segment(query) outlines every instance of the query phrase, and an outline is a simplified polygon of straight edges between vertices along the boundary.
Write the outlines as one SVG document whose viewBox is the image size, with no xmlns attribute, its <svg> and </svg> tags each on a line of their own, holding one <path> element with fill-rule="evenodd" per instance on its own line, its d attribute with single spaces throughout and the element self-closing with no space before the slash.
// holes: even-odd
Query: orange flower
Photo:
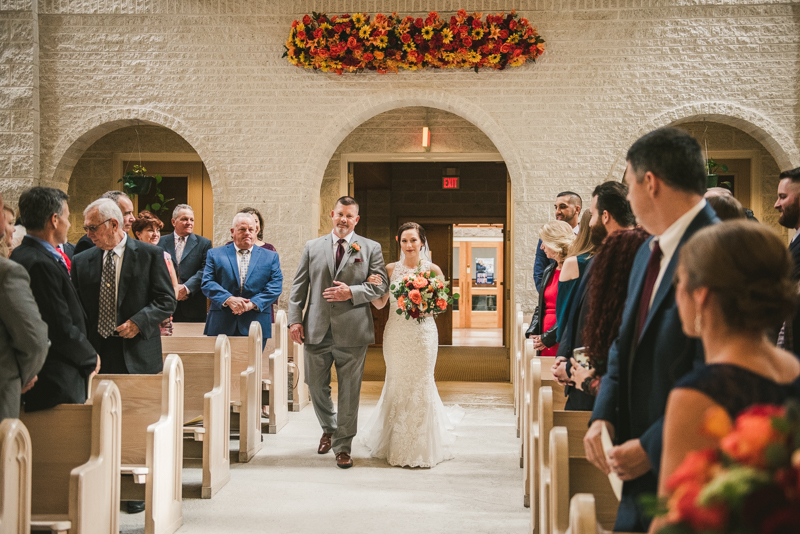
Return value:
<svg viewBox="0 0 800 534">
<path fill-rule="evenodd" d="M 415 290 L 410 291 L 408 295 L 411 300 L 416 304 L 418 305 L 422 302 L 422 297 L 419 290 L 417 289 L 413 289 Z"/>
<path fill-rule="evenodd" d="M 447 306 L 447 304 L 446 300 L 442 299 L 437 299 L 436 304 L 439 309 L 443 311 L 446 310 Z"/>
<path fill-rule="evenodd" d="M 406 300 L 405 296 L 403 296 L 401 295 L 397 300 L 397 305 L 399 309 L 405 309 Z"/>
<path fill-rule="evenodd" d="M 667 484 L 667 490 L 674 491 L 681 486 L 688 483 L 693 483 L 701 485 L 711 478 L 712 474 L 712 468 L 716 466 L 718 461 L 718 456 L 716 451 L 712 449 L 705 449 L 707 450 L 693 451 L 687 454 L 683 461 L 668 479 Z"/>
<path fill-rule="evenodd" d="M 413 282 L 413 286 L 418 289 L 424 288 L 428 285 L 428 281 L 423 277 L 421 276 L 417 276 Z"/>
<path fill-rule="evenodd" d="M 721 531 L 727 523 L 728 515 L 727 509 L 721 504 L 706 506 L 699 505 L 697 501 L 703 485 L 695 483 L 689 483 L 679 488 L 669 501 L 669 510 L 668 519 L 671 523 L 686 522 L 696 531 Z"/>
<path fill-rule="evenodd" d="M 781 407 L 761 406 L 754 406 L 738 416 L 736 420 L 734 430 L 722 439 L 720 445 L 721 449 L 735 460 L 744 464 L 757 467 L 766 467 L 766 457 L 765 452 L 770 443 L 783 440 L 783 435 L 772 426 L 772 417 L 784 415 Z"/>
<path fill-rule="evenodd" d="M 360 245 L 357 243 L 353 243 L 351 246 L 352 250 L 353 248 L 355 252 L 360 252 Z"/>
<path fill-rule="evenodd" d="M 710 437 L 721 439 L 730 433 L 733 428 L 733 423 L 726 410 L 719 406 L 715 405 L 708 409 L 705 414 L 703 429 L 703 433 Z"/>
</svg>

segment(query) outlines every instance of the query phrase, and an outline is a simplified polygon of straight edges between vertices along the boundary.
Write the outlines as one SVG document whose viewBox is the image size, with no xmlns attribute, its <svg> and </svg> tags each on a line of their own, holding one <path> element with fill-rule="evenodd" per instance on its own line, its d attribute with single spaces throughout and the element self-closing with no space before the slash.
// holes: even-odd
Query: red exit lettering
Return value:
<svg viewBox="0 0 800 534">
<path fill-rule="evenodd" d="M 443 189 L 459 189 L 459 177 L 443 177 Z"/>
</svg>

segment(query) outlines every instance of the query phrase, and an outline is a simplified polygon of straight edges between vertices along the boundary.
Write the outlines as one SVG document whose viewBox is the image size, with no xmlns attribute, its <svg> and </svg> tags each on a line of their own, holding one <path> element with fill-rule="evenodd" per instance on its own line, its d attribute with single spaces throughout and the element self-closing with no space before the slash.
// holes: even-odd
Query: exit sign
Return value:
<svg viewBox="0 0 800 534">
<path fill-rule="evenodd" d="M 443 182 L 442 189 L 460 189 L 459 176 L 450 176 L 448 177 L 443 177 Z"/>
</svg>

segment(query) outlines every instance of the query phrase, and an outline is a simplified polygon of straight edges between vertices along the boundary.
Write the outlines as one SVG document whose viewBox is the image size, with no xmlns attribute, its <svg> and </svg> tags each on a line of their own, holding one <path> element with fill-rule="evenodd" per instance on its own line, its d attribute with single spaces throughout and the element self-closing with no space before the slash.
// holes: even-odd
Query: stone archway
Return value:
<svg viewBox="0 0 800 534">
<path fill-rule="evenodd" d="M 90 116 L 81 121 L 71 130 L 59 140 L 43 159 L 41 166 L 41 184 L 66 190 L 74 168 L 84 152 L 97 140 L 109 133 L 124 127 L 140 125 L 152 125 L 168 128 L 184 138 L 195 150 L 203 161 L 215 191 L 219 191 L 220 195 L 217 201 L 225 201 L 225 188 L 218 187 L 222 181 L 219 175 L 219 167 L 216 163 L 213 153 L 200 136 L 179 119 L 158 111 L 147 108 L 131 108 L 114 109 Z"/>
<path fill-rule="evenodd" d="M 800 151 L 789 134 L 774 122 L 758 112 L 730 102 L 700 102 L 677 107 L 662 113 L 649 120 L 639 128 L 636 134 L 616 151 L 620 155 L 612 166 L 608 175 L 608 180 L 619 180 L 624 173 L 625 167 L 625 153 L 635 140 L 650 131 L 662 127 L 703 120 L 729 125 L 746 133 L 763 145 L 770 153 L 781 169 L 786 169 L 800 166 Z"/>
</svg>

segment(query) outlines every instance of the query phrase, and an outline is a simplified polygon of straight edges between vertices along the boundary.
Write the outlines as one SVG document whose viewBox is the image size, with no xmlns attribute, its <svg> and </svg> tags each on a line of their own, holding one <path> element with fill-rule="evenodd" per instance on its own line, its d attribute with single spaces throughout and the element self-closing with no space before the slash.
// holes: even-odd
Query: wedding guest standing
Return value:
<svg viewBox="0 0 800 534">
<path fill-rule="evenodd" d="M 255 246 L 256 235 L 256 223 L 252 214 L 238 213 L 234 216 L 231 231 L 233 242 L 209 251 L 203 276 L 202 291 L 211 302 L 204 334 L 209 335 L 248 336 L 251 321 L 260 322 L 264 342 L 271 337 L 271 306 L 281 294 L 283 278 L 278 255 L 274 252 Z"/>
<path fill-rule="evenodd" d="M 122 221 L 121 226 L 124 233 L 130 232 L 132 223 L 135 219 L 134 210 L 132 201 L 124 192 L 115 190 L 105 192 L 100 198 L 103 199 L 109 199 L 116 202 L 122 214 Z M 95 246 L 93 241 L 88 234 L 80 238 L 75 247 L 74 254 L 78 254 Z"/>
<path fill-rule="evenodd" d="M 178 291 L 178 303 L 173 318 L 175 322 L 206 322 L 206 299 L 201 290 L 202 279 L 206 261 L 207 254 L 212 245 L 210 239 L 194 234 L 194 213 L 191 207 L 185 204 L 180 204 L 173 210 L 172 221 L 174 232 L 161 237 L 158 245 L 170 254 L 179 280 Z"/>
<path fill-rule="evenodd" d="M 554 206 L 556 220 L 567 222 L 572 228 L 574 233 L 577 235 L 580 228 L 579 222 L 582 205 L 582 199 L 578 194 L 571 191 L 564 191 L 557 195 Z M 544 272 L 547 266 L 553 263 L 547 256 L 542 248 L 542 242 L 540 238 L 537 244 L 534 267 L 534 283 L 538 292 L 542 292 L 542 280 Z"/>
<path fill-rule="evenodd" d="M 588 459 L 606 473 L 613 469 L 625 482 L 614 531 L 644 532 L 651 521 L 640 507 L 640 495 L 656 493 L 660 461 L 663 418 L 667 397 L 675 382 L 704 361 L 700 342 L 689 338 L 683 333 L 675 304 L 672 280 L 680 248 L 696 231 L 720 221 L 703 197 L 706 187 L 705 161 L 699 143 L 686 132 L 668 127 L 650 132 L 636 141 L 628 151 L 625 177 L 632 209 L 642 227 L 654 236 L 640 248 L 631 273 L 620 332 L 609 353 L 608 368 L 594 406 L 591 426 L 584 439 Z M 601 434 L 604 425 L 618 445 L 610 450 L 608 463 L 602 447 Z"/>
<path fill-rule="evenodd" d="M 555 356 L 557 352 L 557 330 L 556 307 L 559 275 L 570 246 L 575 238 L 572 227 L 564 221 L 551 221 L 544 225 L 539 233 L 541 245 L 548 258 L 554 262 L 545 269 L 542 280 L 542 289 L 539 293 L 539 302 L 526 335 L 533 340 L 534 346 L 541 356 Z"/>
<path fill-rule="evenodd" d="M 240 210 L 240 213 L 248 213 L 253 215 L 256 223 L 257 237 L 255 243 L 255 245 L 260 247 L 277 253 L 277 249 L 271 244 L 264 241 L 263 233 L 264 231 L 264 221 L 262 216 L 257 208 L 249 207 L 245 207 Z M 275 321 L 275 304 L 271 304 L 271 317 L 273 324 Z"/>
<path fill-rule="evenodd" d="M 86 317 L 68 271 L 67 260 L 57 247 L 65 242 L 70 225 L 69 218 L 68 195 L 61 190 L 47 187 L 35 187 L 21 194 L 19 208 L 26 225 L 27 234 L 19 246 L 14 249 L 11 259 L 24 267 L 30 276 L 31 289 L 42 317 L 46 324 L 50 347 L 44 364 L 32 389 L 23 396 L 26 412 L 46 409 L 64 403 L 83 404 L 86 400 L 88 378 L 99 370 L 101 362 L 96 351 L 87 338 Z"/>
<path fill-rule="evenodd" d="M 31 292 L 29 276 L 22 266 L 4 257 L 0 257 L 0 421 L 5 418 L 18 418 L 21 399 L 21 394 L 31 389 L 37 380 L 37 374 L 44 364 L 48 351 L 47 324 L 42 320 L 35 300 Z M 4 238 L 5 228 L 0 225 L 0 238 Z M 0 193 L 0 209 L 4 205 L 3 198 Z"/>
<path fill-rule="evenodd" d="M 793 261 L 792 278 L 796 283 L 800 283 L 800 240 L 798 236 L 800 232 L 800 167 L 790 170 L 784 171 L 779 175 L 778 196 L 774 206 L 779 213 L 779 224 L 793 232 L 789 246 L 789 250 Z M 778 341 L 780 345 L 800 356 L 800 306 L 791 317 L 785 323 Z"/>
<path fill-rule="evenodd" d="M 666 482 L 689 452 L 716 446 L 716 441 L 701 431 L 702 422 L 710 407 L 722 408 L 733 419 L 752 404 L 782 404 L 789 398 L 800 399 L 800 361 L 792 354 L 774 346 L 767 333 L 793 312 L 797 299 L 791 274 L 793 266 L 791 258 L 780 238 L 769 227 L 744 221 L 733 221 L 701 230 L 682 248 L 676 274 L 676 299 L 683 331 L 689 338 L 699 338 L 704 348 L 706 365 L 679 380 L 668 397 L 664 427 L 664 446 L 659 477 L 659 494 L 666 495 Z M 758 254 L 740 254 L 741 250 L 758 250 Z"/>
<path fill-rule="evenodd" d="M 96 247 L 76 255 L 72 267 L 72 278 L 87 316 L 89 338 L 102 360 L 101 373 L 124 374 L 158 374 L 163 368 L 159 325 L 173 313 L 176 302 L 162 250 L 152 245 L 129 238 L 123 230 L 123 215 L 116 203 L 109 199 L 99 199 L 84 209 L 84 229 Z"/>
<path fill-rule="evenodd" d="M 139 213 L 131 228 L 132 233 L 137 240 L 146 242 L 154 245 L 158 245 L 160 238 L 160 231 L 163 226 L 163 222 L 150 212 L 145 210 Z M 166 251 L 163 252 L 165 263 L 169 272 L 171 282 L 175 292 L 176 300 L 179 293 L 179 284 L 175 270 L 171 254 Z M 171 336 L 173 331 L 172 316 L 161 323 L 160 327 L 162 336 Z"/>
</svg>

